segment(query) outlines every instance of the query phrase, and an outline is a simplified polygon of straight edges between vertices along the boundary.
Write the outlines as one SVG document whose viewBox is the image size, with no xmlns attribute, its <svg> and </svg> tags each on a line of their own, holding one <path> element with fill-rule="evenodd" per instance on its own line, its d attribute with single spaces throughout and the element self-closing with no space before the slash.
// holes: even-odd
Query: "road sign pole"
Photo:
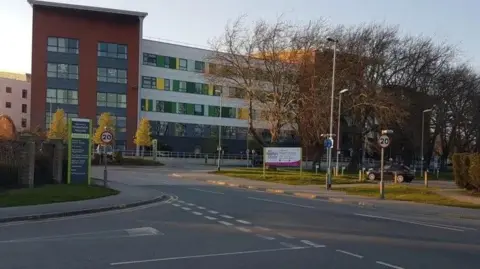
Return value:
<svg viewBox="0 0 480 269">
<path fill-rule="evenodd" d="M 103 176 L 104 186 L 107 187 L 108 177 L 108 170 L 107 165 L 108 167 L 107 145 L 109 145 L 113 140 L 113 136 L 112 132 L 108 131 L 106 126 L 105 129 L 102 133 L 101 136 L 101 140 L 103 145 L 104 157 L 104 172 Z"/>
<path fill-rule="evenodd" d="M 380 198 L 383 199 L 384 199 L 384 149 L 382 146 L 381 151 L 381 155 L 380 172 Z"/>
</svg>

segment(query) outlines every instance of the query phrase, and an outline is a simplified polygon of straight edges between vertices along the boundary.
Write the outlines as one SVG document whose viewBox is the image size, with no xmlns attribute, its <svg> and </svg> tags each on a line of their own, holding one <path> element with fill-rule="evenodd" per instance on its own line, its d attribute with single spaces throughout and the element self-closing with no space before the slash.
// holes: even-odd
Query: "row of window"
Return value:
<svg viewBox="0 0 480 269">
<path fill-rule="evenodd" d="M 47 91 L 47 97 L 46 99 L 47 103 L 61 104 L 65 104 L 78 105 L 78 91 L 76 90 L 58 89 L 48 88 Z"/>
<path fill-rule="evenodd" d="M 219 117 L 220 106 L 213 106 L 198 104 L 181 103 L 158 100 L 141 99 L 141 111 L 154 112 L 171 113 L 178 114 L 193 115 L 213 117 Z M 237 108 L 231 107 L 222 107 L 221 114 L 222 118 L 237 118 Z M 240 108 L 238 114 L 239 118 L 243 118 L 246 111 L 244 108 Z"/>
<path fill-rule="evenodd" d="M 203 73 L 205 72 L 205 62 L 201 61 L 189 61 L 186 59 L 167 56 L 158 55 L 149 53 L 143 53 L 143 64 L 146 65 L 160 67 L 173 69 Z M 189 66 L 189 63 L 192 63 L 192 66 Z"/>
<path fill-rule="evenodd" d="M 97 81 L 114 83 L 127 84 L 127 71 L 126 69 L 106 68 L 98 67 L 97 70 Z"/>
<path fill-rule="evenodd" d="M 126 132 L 126 117 L 120 116 L 115 116 L 114 114 L 110 113 L 110 115 L 112 119 L 114 122 L 115 128 L 115 132 L 118 133 L 122 133 Z M 96 121 L 98 126 L 100 115 L 97 115 Z"/>
<path fill-rule="evenodd" d="M 47 51 L 64 53 L 79 54 L 79 41 L 78 39 L 58 37 L 48 37 L 47 44 Z M 99 42 L 97 46 L 97 56 L 113 58 L 122 59 L 128 59 L 128 52 L 127 45 L 123 44 L 119 44 L 103 42 Z"/>
<path fill-rule="evenodd" d="M 78 79 L 79 75 L 79 70 L 78 65 L 61 63 L 47 63 L 47 77 L 55 78 L 72 79 Z M 104 82 L 127 84 L 127 70 L 125 69 L 108 68 L 98 67 L 97 70 L 97 81 Z"/>
<path fill-rule="evenodd" d="M 122 108 L 126 108 L 127 106 L 127 102 L 126 95 L 124 94 L 111 93 L 107 93 L 97 92 L 97 106 L 102 107 Z"/>
<path fill-rule="evenodd" d="M 27 104 L 22 104 L 21 114 L 22 113 L 28 113 L 28 111 Z M 10 108 L 8 109 L 12 108 L 12 103 L 7 101 L 6 103 L 5 101 L 5 108 Z"/>
<path fill-rule="evenodd" d="M 23 99 L 27 99 L 28 97 L 28 91 L 26 89 L 22 89 L 22 97 Z M 12 92 L 12 88 L 7 86 L 5 88 L 5 92 L 11 94 Z"/>
<path fill-rule="evenodd" d="M 50 129 L 50 125 L 52 120 L 52 118 L 55 112 L 50 113 L 48 110 L 45 115 L 45 119 L 46 129 L 48 130 Z M 78 118 L 78 114 L 76 113 L 65 113 L 65 116 L 67 120 L 71 118 Z"/>
</svg>

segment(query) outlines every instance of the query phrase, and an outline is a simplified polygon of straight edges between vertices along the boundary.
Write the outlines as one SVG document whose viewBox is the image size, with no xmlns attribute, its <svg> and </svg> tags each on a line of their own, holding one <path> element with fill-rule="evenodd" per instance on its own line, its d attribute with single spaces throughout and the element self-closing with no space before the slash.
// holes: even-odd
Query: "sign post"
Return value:
<svg viewBox="0 0 480 269">
<path fill-rule="evenodd" d="M 385 190 L 384 181 L 384 149 L 389 146 L 391 142 L 389 136 L 385 134 L 390 132 L 386 131 L 383 131 L 382 129 L 382 135 L 379 137 L 378 142 L 381 148 L 381 152 L 380 169 L 380 198 L 384 200 L 384 188 Z"/>
<path fill-rule="evenodd" d="M 85 184 L 90 185 L 91 181 L 91 153 L 92 148 L 91 141 L 92 125 L 90 119 L 76 118 L 68 119 L 68 169 L 67 180 L 68 184 Z"/>
<path fill-rule="evenodd" d="M 157 139 L 153 139 L 152 142 L 152 153 L 153 157 L 152 155 L 154 161 L 156 161 L 158 152 L 158 141 Z"/>
<path fill-rule="evenodd" d="M 104 153 L 104 184 L 105 188 L 107 186 L 108 176 L 107 164 L 108 162 L 107 151 L 107 147 L 113 140 L 113 136 L 112 132 L 108 131 L 106 127 L 105 126 L 105 130 L 101 133 L 101 141 L 103 145 Z"/>
<path fill-rule="evenodd" d="M 334 139 L 333 141 L 332 137 L 328 137 L 328 138 L 324 140 L 324 146 L 327 150 L 327 157 L 328 161 L 326 179 L 326 183 L 325 181 L 326 186 L 326 190 L 330 190 L 331 189 L 332 181 L 331 161 L 331 151 L 333 147 L 334 143 Z"/>
</svg>

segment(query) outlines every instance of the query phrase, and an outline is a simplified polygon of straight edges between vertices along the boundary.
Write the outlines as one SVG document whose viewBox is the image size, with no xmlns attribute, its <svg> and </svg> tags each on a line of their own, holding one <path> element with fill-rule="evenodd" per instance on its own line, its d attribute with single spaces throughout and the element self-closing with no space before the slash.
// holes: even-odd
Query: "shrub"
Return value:
<svg viewBox="0 0 480 269">
<path fill-rule="evenodd" d="M 16 166 L 5 164 L 0 164 L 0 187 L 3 188 L 10 188 L 19 186 L 19 170 L 18 166 Z"/>
<path fill-rule="evenodd" d="M 480 154 L 461 153 L 457 153 L 452 156 L 453 170 L 454 179 L 457 186 L 463 189 L 478 191 L 480 191 Z"/>
<path fill-rule="evenodd" d="M 91 164 L 94 165 L 100 165 L 100 164 L 102 157 L 100 154 L 96 153 L 95 153 L 92 158 L 91 160 Z"/>
<path fill-rule="evenodd" d="M 480 191 L 480 154 L 471 154 L 469 158 L 470 160 L 470 165 L 468 170 L 469 178 L 468 185 L 465 187 L 469 190 L 471 190 Z"/>
<path fill-rule="evenodd" d="M 113 162 L 117 164 L 121 164 L 120 165 L 124 164 L 124 158 L 121 152 L 117 151 L 113 154 Z"/>
</svg>

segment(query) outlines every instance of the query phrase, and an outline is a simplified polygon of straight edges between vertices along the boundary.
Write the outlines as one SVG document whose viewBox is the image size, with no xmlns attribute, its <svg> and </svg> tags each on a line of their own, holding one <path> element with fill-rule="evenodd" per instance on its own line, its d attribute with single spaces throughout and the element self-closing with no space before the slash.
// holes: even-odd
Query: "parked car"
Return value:
<svg viewBox="0 0 480 269">
<path fill-rule="evenodd" d="M 396 164 L 392 165 L 385 165 L 384 168 L 384 179 L 387 178 L 393 179 L 395 172 L 397 175 L 397 182 L 401 183 L 404 182 L 411 182 L 415 177 L 414 173 L 413 172 L 408 166 L 404 165 L 401 165 Z M 380 180 L 380 168 L 372 168 L 367 171 L 367 178 L 370 180 Z"/>
</svg>

